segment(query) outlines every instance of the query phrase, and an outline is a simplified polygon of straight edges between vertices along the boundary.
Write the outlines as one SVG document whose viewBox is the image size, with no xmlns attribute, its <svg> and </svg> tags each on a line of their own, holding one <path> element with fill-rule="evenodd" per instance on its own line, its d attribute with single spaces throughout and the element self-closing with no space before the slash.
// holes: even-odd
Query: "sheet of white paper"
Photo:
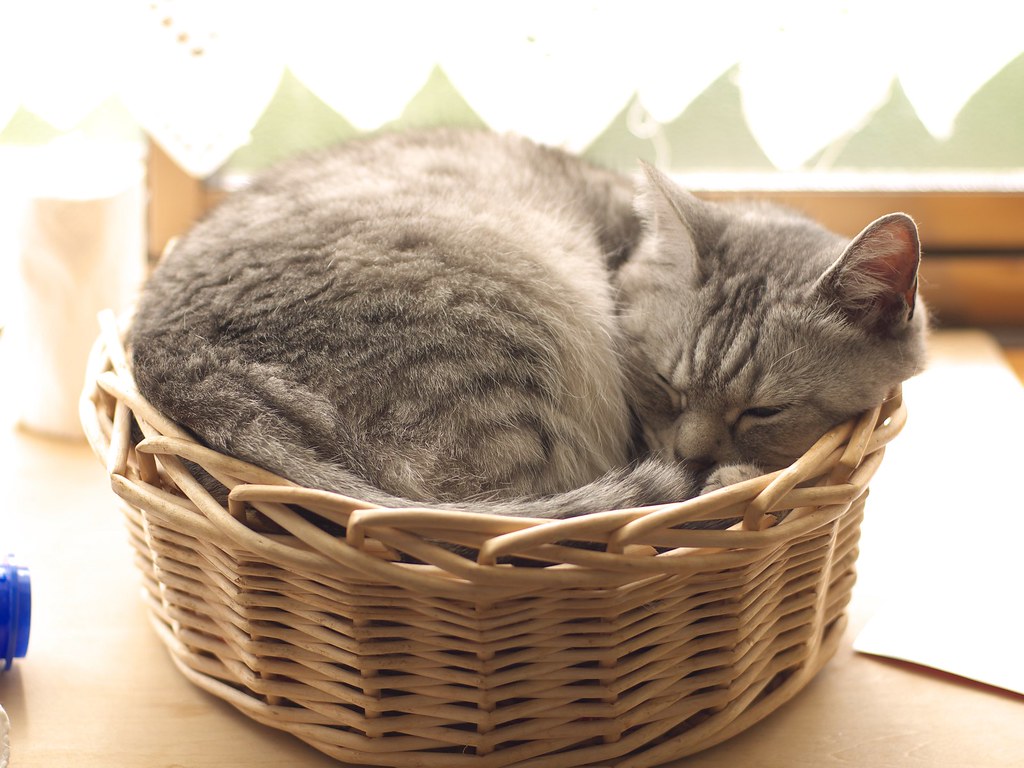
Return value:
<svg viewBox="0 0 1024 768">
<path fill-rule="evenodd" d="M 910 416 L 905 433 L 895 440 L 873 484 L 864 547 L 872 556 L 860 571 L 880 605 L 854 643 L 855 650 L 920 664 L 1024 695 L 1024 495 L 1018 490 L 1024 463 L 1024 389 L 1007 367 L 982 358 L 972 365 L 966 343 L 960 363 L 944 362 L 904 386 Z M 960 340 L 955 334 L 944 339 L 945 352 L 954 351 Z"/>
<path fill-rule="evenodd" d="M 912 662 L 1024 695 L 1024 656 L 1021 652 L 1024 636 L 1024 601 L 1010 599 L 1020 588 L 1004 579 L 1010 573 L 1000 574 L 997 568 L 987 573 L 977 572 L 962 583 L 948 584 L 928 595 L 890 601 L 868 623 L 856 639 L 854 649 L 862 652 Z M 1022 576 L 1019 565 L 1016 569 L 1016 579 Z"/>
</svg>

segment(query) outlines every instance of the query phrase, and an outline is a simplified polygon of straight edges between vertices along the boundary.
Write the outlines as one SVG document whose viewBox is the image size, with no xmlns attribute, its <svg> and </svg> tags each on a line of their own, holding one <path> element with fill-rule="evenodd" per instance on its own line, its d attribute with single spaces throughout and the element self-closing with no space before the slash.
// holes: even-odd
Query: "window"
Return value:
<svg viewBox="0 0 1024 768">
<path fill-rule="evenodd" d="M 477 4 L 450 0 L 436 2 L 215 4 L 166 0 L 126 5 L 110 0 L 56 14 L 51 0 L 8 11 L 7 69 L 16 77 L 0 79 L 0 146 L 50 148 L 74 135 L 86 154 L 96 144 L 149 142 L 150 252 L 156 253 L 215 199 L 276 159 L 375 130 L 437 124 L 484 125 L 563 145 L 608 165 L 630 169 L 640 157 L 679 175 L 684 184 L 712 195 L 753 194 L 781 199 L 852 235 L 873 216 L 904 208 L 920 220 L 927 251 L 924 282 L 944 322 L 1024 323 L 1019 253 L 1024 245 L 1024 50 L 1012 7 L 993 2 L 928 9 L 902 1 L 669 4 L 654 1 Z M 75 61 L 77 66 L 54 68 L 53 61 Z"/>
</svg>

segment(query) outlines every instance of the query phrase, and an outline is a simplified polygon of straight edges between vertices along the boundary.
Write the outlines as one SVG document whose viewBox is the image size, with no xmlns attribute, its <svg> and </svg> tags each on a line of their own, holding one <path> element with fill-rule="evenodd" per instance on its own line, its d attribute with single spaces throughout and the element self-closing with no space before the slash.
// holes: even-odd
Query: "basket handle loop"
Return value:
<svg viewBox="0 0 1024 768">
<path fill-rule="evenodd" d="M 882 404 L 863 413 L 854 426 L 853 432 L 842 454 L 838 460 L 829 477 L 829 484 L 842 484 L 848 482 L 862 462 L 875 429 L 881 422 L 880 417 Z"/>
<path fill-rule="evenodd" d="M 883 402 L 854 419 L 831 429 L 794 463 L 783 471 L 759 494 L 750 503 L 744 513 L 743 526 L 744 530 L 762 530 L 770 525 L 770 519 L 766 518 L 767 513 L 788 493 L 802 481 L 820 474 L 832 454 L 846 443 L 831 469 L 828 482 L 831 486 L 848 483 L 870 449 L 877 430 L 885 426 L 887 421 L 902 408 L 902 387 L 898 384 Z"/>
<path fill-rule="evenodd" d="M 757 531 L 770 527 L 771 520 L 765 516 L 781 499 L 801 482 L 818 474 L 822 465 L 835 450 L 848 440 L 854 429 L 854 421 L 848 421 L 828 431 L 809 449 L 791 465 L 783 470 L 766 488 L 751 501 L 744 512 L 743 529 Z"/>
</svg>

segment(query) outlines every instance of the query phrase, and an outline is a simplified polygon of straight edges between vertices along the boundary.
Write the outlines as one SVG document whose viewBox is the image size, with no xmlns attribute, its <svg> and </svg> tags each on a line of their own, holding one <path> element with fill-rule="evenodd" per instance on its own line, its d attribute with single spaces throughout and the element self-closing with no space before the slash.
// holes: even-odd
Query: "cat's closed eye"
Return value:
<svg viewBox="0 0 1024 768">
<path fill-rule="evenodd" d="M 761 406 L 748 408 L 741 413 L 741 417 L 748 417 L 758 419 L 766 419 L 780 414 L 787 409 L 787 405 L 777 405 L 775 406 Z"/>
</svg>

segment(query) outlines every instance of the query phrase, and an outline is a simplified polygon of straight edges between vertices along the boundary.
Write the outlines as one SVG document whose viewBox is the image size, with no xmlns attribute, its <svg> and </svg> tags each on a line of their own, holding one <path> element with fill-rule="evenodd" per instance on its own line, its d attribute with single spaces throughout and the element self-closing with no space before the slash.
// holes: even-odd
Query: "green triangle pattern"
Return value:
<svg viewBox="0 0 1024 768">
<path fill-rule="evenodd" d="M 0 132 L 0 144 L 19 145 L 40 145 L 45 144 L 64 134 L 41 118 L 19 106 L 19 108 Z"/>
<path fill-rule="evenodd" d="M 251 173 L 262 169 L 278 161 L 302 152 L 310 151 L 357 136 L 359 131 L 307 87 L 290 70 L 285 69 L 275 94 L 252 130 L 250 142 L 236 151 L 221 171 L 244 173 Z"/>
<path fill-rule="evenodd" d="M 635 93 L 628 103 L 615 117 L 609 125 L 587 148 L 583 154 L 590 161 L 609 168 L 625 171 L 634 169 L 639 159 L 654 164 L 657 160 L 657 148 L 651 139 L 638 137 L 629 127 L 629 116 L 632 111 L 643 108 Z"/>
<path fill-rule="evenodd" d="M 384 130 L 395 130 L 441 126 L 453 126 L 471 128 L 485 128 L 487 123 L 473 110 L 440 67 L 435 65 L 421 90 L 407 104 L 400 117 L 384 126 Z"/>
<path fill-rule="evenodd" d="M 99 106 L 78 124 L 75 129 L 87 136 L 105 140 L 126 141 L 141 141 L 143 137 L 143 131 L 131 114 L 118 98 L 112 97 Z"/>
<path fill-rule="evenodd" d="M 862 125 L 812 158 L 806 167 L 867 170 L 962 169 L 1006 170 L 1024 169 L 1024 53 L 1001 70 L 973 95 L 958 115 L 951 138 L 942 142 L 928 133 L 898 81 L 894 81 L 889 99 Z M 643 109 L 635 94 L 583 153 L 594 162 L 623 170 L 635 168 L 637 160 L 660 161 L 670 170 L 773 170 L 745 120 L 735 67 L 725 72 L 687 106 L 675 119 L 661 126 L 655 139 L 637 137 L 629 128 L 630 118 Z M 360 131 L 306 87 L 290 70 L 285 70 L 270 104 L 251 131 L 251 142 L 235 152 L 224 168 L 228 171 L 251 173 L 286 157 L 356 137 Z M 438 65 L 434 67 L 421 89 L 412 97 L 399 117 L 382 128 L 392 130 L 442 125 L 485 127 L 485 123 Z M 98 138 L 135 139 L 140 135 L 138 125 L 119 101 L 111 98 L 73 129 Z M 63 132 L 21 107 L 0 132 L 0 144 L 41 145 L 58 138 Z"/>
<path fill-rule="evenodd" d="M 941 161 L 944 166 L 958 168 L 997 169 L 1024 168 L 1024 53 L 1008 64 L 975 93 L 964 106 L 956 119 L 952 136 L 941 148 Z"/>
<path fill-rule="evenodd" d="M 743 112 L 740 90 L 736 84 L 737 66 L 724 73 L 690 103 L 678 117 L 663 127 L 671 149 L 671 168 L 677 170 L 738 170 L 742 171 L 773 170 L 774 166 L 762 150 L 750 130 Z"/>
<path fill-rule="evenodd" d="M 941 142 L 931 135 L 919 118 L 898 79 L 893 82 L 888 100 L 881 106 L 864 126 L 850 135 L 838 140 L 808 161 L 807 166 L 817 168 L 871 170 L 922 169 L 933 167 L 940 162 Z"/>
</svg>

